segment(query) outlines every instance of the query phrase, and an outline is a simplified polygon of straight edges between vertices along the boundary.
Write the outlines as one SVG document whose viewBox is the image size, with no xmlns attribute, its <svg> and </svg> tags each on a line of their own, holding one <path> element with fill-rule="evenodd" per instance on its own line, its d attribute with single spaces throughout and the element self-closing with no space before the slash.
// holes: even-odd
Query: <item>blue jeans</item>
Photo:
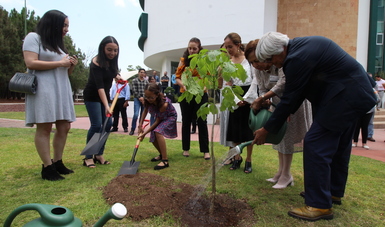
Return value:
<svg viewBox="0 0 385 227">
<path fill-rule="evenodd" d="M 144 109 L 144 105 L 142 104 L 138 98 L 134 98 L 134 114 L 132 119 L 131 128 L 132 131 L 135 131 L 138 118 L 139 114 L 139 109 L 140 111 L 140 117 L 142 114 Z"/>
<path fill-rule="evenodd" d="M 90 122 L 90 127 L 87 134 L 87 143 L 92 137 L 95 133 L 101 133 L 103 129 L 102 127 L 104 122 L 106 119 L 105 112 L 105 108 L 103 104 L 99 102 L 85 102 L 85 105 L 89 116 Z M 106 131 L 109 132 L 112 124 L 112 121 L 110 117 L 109 119 L 106 126 Z M 104 143 L 97 155 L 102 155 L 104 152 L 105 145 Z M 84 157 L 88 159 L 93 157 L 92 155 L 87 155 Z"/>
</svg>

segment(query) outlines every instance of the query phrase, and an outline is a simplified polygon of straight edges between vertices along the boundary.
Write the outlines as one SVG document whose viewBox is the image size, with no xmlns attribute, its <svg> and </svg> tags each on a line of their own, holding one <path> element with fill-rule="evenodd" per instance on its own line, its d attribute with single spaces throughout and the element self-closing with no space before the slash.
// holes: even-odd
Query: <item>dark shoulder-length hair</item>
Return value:
<svg viewBox="0 0 385 227">
<path fill-rule="evenodd" d="M 112 36 L 106 36 L 101 42 L 98 49 L 97 62 L 101 68 L 109 69 L 114 71 L 114 73 L 118 73 L 119 70 L 118 65 L 119 50 L 115 58 L 111 59 L 111 60 L 106 57 L 105 50 L 105 46 L 110 43 L 114 43 L 117 44 L 118 48 L 119 48 L 119 45 L 116 39 Z"/>
<path fill-rule="evenodd" d="M 244 53 L 246 59 L 248 60 L 250 59 L 248 59 L 250 54 L 255 52 L 257 45 L 259 41 L 259 39 L 255 39 L 255 40 L 250 41 L 246 46 Z"/>
<path fill-rule="evenodd" d="M 189 54 L 188 48 L 187 47 L 183 55 L 184 60 L 184 64 L 185 66 L 189 66 L 190 64 L 191 59 L 188 58 Z M 201 45 L 201 41 L 198 38 L 194 37 L 190 39 L 189 43 L 192 42 L 197 43 L 199 48 L 199 51 L 203 49 Z"/>
<path fill-rule="evenodd" d="M 159 109 L 164 105 L 165 101 L 163 94 L 160 91 L 160 90 L 159 86 L 155 83 L 147 83 L 145 87 L 145 91 L 147 90 L 157 95 L 156 102 L 155 106 Z M 150 105 L 151 105 L 147 100 L 146 98 L 145 101 L 144 105 L 147 107 Z"/>
<path fill-rule="evenodd" d="M 63 36 L 63 29 L 65 20 L 67 17 L 63 12 L 56 10 L 47 11 L 39 21 L 36 27 L 36 33 L 40 35 L 42 45 L 44 50 L 49 50 L 57 53 L 61 55 L 62 51 L 67 54 L 68 52 L 64 45 Z"/>
</svg>

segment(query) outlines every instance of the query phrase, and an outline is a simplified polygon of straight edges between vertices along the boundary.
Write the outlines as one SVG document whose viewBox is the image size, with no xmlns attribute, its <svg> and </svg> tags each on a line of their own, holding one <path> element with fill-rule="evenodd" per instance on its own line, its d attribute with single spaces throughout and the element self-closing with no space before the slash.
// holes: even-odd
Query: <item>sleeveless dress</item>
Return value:
<svg viewBox="0 0 385 227">
<path fill-rule="evenodd" d="M 149 113 L 156 118 L 160 118 L 161 121 L 153 131 L 151 131 L 150 138 L 150 142 L 154 142 L 155 140 L 155 132 L 162 134 L 164 137 L 169 138 L 176 138 L 177 136 L 177 113 L 170 99 L 166 97 L 165 98 L 165 102 L 169 103 L 168 104 L 167 108 L 164 112 L 160 112 L 158 108 L 154 105 L 150 105 L 148 108 Z"/>
<path fill-rule="evenodd" d="M 70 122 L 76 121 L 71 87 L 68 74 L 68 67 L 58 67 L 58 68 L 47 70 L 27 70 L 32 73 L 33 73 L 37 76 L 38 84 L 37 94 L 33 95 L 26 95 L 25 102 L 25 107 L 26 117 L 25 122 L 26 126 L 31 127 L 37 123 L 53 123 L 59 120 L 64 120 Z M 40 40 L 40 36 L 36 33 L 31 32 L 25 38 L 23 46 L 23 51 L 30 51 L 38 54 L 39 60 L 46 61 L 60 61 L 66 54 L 63 52 L 59 54 L 48 50 L 44 50 Z"/>
</svg>

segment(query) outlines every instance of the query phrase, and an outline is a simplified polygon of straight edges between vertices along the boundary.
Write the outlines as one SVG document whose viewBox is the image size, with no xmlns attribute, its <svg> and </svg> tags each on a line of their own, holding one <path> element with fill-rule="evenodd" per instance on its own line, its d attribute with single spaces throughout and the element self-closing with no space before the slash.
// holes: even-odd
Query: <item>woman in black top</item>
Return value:
<svg viewBox="0 0 385 227">
<path fill-rule="evenodd" d="M 119 44 L 115 38 L 111 36 L 106 36 L 101 42 L 98 49 L 98 55 L 93 58 L 90 64 L 90 71 L 88 81 L 84 90 L 84 101 L 89 117 L 91 125 L 87 135 L 87 144 L 91 137 L 96 133 L 101 131 L 103 122 L 105 121 L 107 114 L 112 114 L 109 108 L 109 90 L 112 84 L 113 78 L 121 79 L 118 73 Z M 110 162 L 106 161 L 103 156 L 104 150 L 104 144 L 98 153 L 98 154 L 93 157 L 92 155 L 86 155 L 82 164 L 90 168 L 96 168 L 95 163 L 106 164 L 110 164 Z M 108 130 L 111 128 L 112 122 L 108 122 L 106 129 Z"/>
</svg>

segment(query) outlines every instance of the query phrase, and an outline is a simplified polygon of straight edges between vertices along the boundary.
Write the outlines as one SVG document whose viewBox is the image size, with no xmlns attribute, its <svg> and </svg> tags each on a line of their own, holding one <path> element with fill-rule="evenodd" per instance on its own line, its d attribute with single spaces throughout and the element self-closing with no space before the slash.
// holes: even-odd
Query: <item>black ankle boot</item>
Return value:
<svg viewBox="0 0 385 227">
<path fill-rule="evenodd" d="M 54 165 L 52 165 L 54 164 L 46 166 L 45 168 L 43 164 L 42 166 L 42 170 L 41 175 L 42 173 L 42 179 L 53 181 L 61 180 L 66 179 L 60 175 L 56 170 Z"/>
<path fill-rule="evenodd" d="M 62 161 L 63 160 L 59 160 L 54 163 L 52 164 L 55 166 L 56 170 L 59 174 L 67 174 L 74 173 L 74 171 L 65 167 Z"/>
</svg>

